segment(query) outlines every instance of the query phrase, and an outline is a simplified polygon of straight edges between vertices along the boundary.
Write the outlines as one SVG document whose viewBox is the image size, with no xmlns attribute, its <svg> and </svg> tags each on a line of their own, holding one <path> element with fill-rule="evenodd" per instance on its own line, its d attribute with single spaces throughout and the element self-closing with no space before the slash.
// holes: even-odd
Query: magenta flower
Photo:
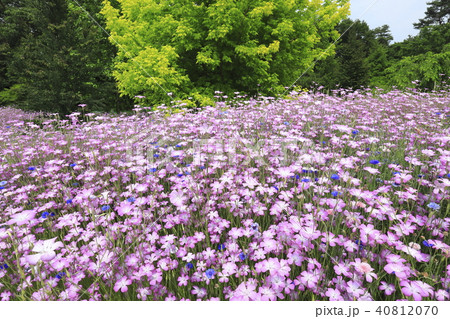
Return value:
<svg viewBox="0 0 450 319">
<path fill-rule="evenodd" d="M 115 292 L 118 292 L 119 290 L 123 293 L 127 292 L 128 290 L 128 285 L 131 285 L 132 281 L 125 276 L 124 276 L 115 283 L 114 288 L 113 288 Z"/>
<path fill-rule="evenodd" d="M 385 264 L 384 269 L 385 271 L 390 274 L 394 274 L 400 279 L 407 279 L 409 276 L 409 268 L 404 265 L 401 263 L 390 263 L 386 265 Z"/>
<path fill-rule="evenodd" d="M 411 296 L 413 297 L 415 301 L 421 301 L 423 297 L 422 295 L 423 293 L 422 289 L 415 282 L 401 281 L 400 284 L 402 286 L 401 290 L 404 295 L 408 297 Z"/>
<path fill-rule="evenodd" d="M 37 264 L 39 260 L 46 262 L 51 260 L 55 258 L 56 256 L 55 250 L 63 247 L 64 246 L 62 242 L 55 242 L 57 238 L 54 238 L 38 242 L 33 246 L 32 252 L 38 253 L 33 255 L 27 255 L 25 258 L 27 262 L 33 265 Z"/>
</svg>

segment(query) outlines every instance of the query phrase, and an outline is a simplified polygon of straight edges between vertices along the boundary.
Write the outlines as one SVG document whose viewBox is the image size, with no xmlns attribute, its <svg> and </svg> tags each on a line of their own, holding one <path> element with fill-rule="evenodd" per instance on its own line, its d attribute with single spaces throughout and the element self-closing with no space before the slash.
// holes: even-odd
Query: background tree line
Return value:
<svg viewBox="0 0 450 319">
<path fill-rule="evenodd" d="M 220 90 L 232 96 L 233 92 L 274 94 L 293 82 L 337 37 L 354 24 L 328 53 L 296 83 L 307 88 L 314 84 L 330 89 L 338 87 L 353 88 L 375 86 L 387 89 L 393 86 L 408 88 L 413 80 L 420 80 L 420 88 L 433 89 L 450 75 L 450 0 L 437 0 L 429 2 L 424 17 L 414 25 L 420 33 L 394 45 L 388 25 L 372 29 L 363 21 L 348 20 L 348 0 L 324 1 L 322 5 L 313 5 L 294 10 L 293 4 L 301 1 L 230 1 L 226 0 L 206 1 L 148 1 L 148 6 L 142 8 L 142 1 L 130 0 L 52 0 L 0 0 L 0 105 L 17 105 L 25 109 L 64 113 L 76 111 L 79 104 L 87 104 L 90 110 L 119 112 L 132 108 L 134 95 L 143 94 L 150 96 L 155 104 L 168 97 L 137 66 L 142 65 L 155 72 L 151 76 L 171 91 L 179 92 L 205 103 L 210 102 L 215 90 Z M 88 11 L 121 45 L 108 38 L 100 27 L 96 25 L 76 2 Z M 123 51 L 123 47 L 134 56 L 129 58 Z"/>
</svg>

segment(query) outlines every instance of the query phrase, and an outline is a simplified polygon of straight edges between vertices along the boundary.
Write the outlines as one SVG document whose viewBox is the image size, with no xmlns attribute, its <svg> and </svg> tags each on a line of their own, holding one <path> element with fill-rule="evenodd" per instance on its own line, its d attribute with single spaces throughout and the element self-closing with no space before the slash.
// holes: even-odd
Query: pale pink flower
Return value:
<svg viewBox="0 0 450 319">
<path fill-rule="evenodd" d="M 9 225 L 16 224 L 20 226 L 26 224 L 35 218 L 36 212 L 35 212 L 31 210 L 26 210 L 20 213 L 14 214 L 11 218 L 7 223 Z"/>
<path fill-rule="evenodd" d="M 242 282 L 237 288 L 234 292 L 233 296 L 230 299 L 230 301 L 242 301 L 259 300 L 261 299 L 261 295 L 255 291 L 257 285 L 252 282 L 248 281 L 246 282 Z"/>
<path fill-rule="evenodd" d="M 373 271 L 374 270 L 368 263 L 364 262 L 361 261 L 360 258 L 356 258 L 355 260 L 356 261 L 351 263 L 355 268 L 355 270 L 359 273 L 363 275 L 365 275 L 365 277 L 368 282 L 372 282 L 374 277 L 376 280 L 377 276 Z"/>
<path fill-rule="evenodd" d="M 184 202 L 186 201 L 187 197 L 185 196 L 184 195 L 182 191 L 172 191 L 170 195 L 170 202 L 175 206 L 179 207 L 184 206 Z"/>
<path fill-rule="evenodd" d="M 25 258 L 27 262 L 33 265 L 37 264 L 40 259 L 45 262 L 54 259 L 56 256 L 55 250 L 63 247 L 64 246 L 62 242 L 55 242 L 57 238 L 54 238 L 37 242 L 33 247 L 32 251 L 38 254 L 30 255 L 26 256 Z"/>
</svg>

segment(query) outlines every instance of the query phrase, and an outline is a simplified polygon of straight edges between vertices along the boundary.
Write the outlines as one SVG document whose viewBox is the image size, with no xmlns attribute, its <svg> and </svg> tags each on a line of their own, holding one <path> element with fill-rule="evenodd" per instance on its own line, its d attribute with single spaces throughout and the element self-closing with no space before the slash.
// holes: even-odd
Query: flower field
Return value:
<svg viewBox="0 0 450 319">
<path fill-rule="evenodd" d="M 450 278 L 450 203 L 450 97 L 448 93 L 354 92 L 342 91 L 332 96 L 316 93 L 294 95 L 284 100 L 269 98 L 241 101 L 239 107 L 227 107 L 226 101 L 200 111 L 169 114 L 169 109 L 161 107 L 156 111 L 137 106 L 133 114 L 119 116 L 75 113 L 63 120 L 51 115 L 30 114 L 9 108 L 0 109 L 0 300 L 449 300 Z"/>
</svg>

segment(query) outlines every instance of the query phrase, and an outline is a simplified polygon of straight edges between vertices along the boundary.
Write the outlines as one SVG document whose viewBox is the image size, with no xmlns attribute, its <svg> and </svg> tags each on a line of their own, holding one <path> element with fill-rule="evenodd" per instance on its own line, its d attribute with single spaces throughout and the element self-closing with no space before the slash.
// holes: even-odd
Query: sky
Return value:
<svg viewBox="0 0 450 319">
<path fill-rule="evenodd" d="M 353 20 L 359 19 L 367 22 L 371 29 L 381 26 L 385 24 L 389 25 L 392 34 L 395 42 L 400 42 L 408 37 L 408 35 L 416 35 L 419 31 L 413 28 L 413 24 L 425 16 L 425 12 L 427 8 L 427 3 L 431 0 L 350 0 L 351 8 L 351 14 L 350 18 Z"/>
</svg>

